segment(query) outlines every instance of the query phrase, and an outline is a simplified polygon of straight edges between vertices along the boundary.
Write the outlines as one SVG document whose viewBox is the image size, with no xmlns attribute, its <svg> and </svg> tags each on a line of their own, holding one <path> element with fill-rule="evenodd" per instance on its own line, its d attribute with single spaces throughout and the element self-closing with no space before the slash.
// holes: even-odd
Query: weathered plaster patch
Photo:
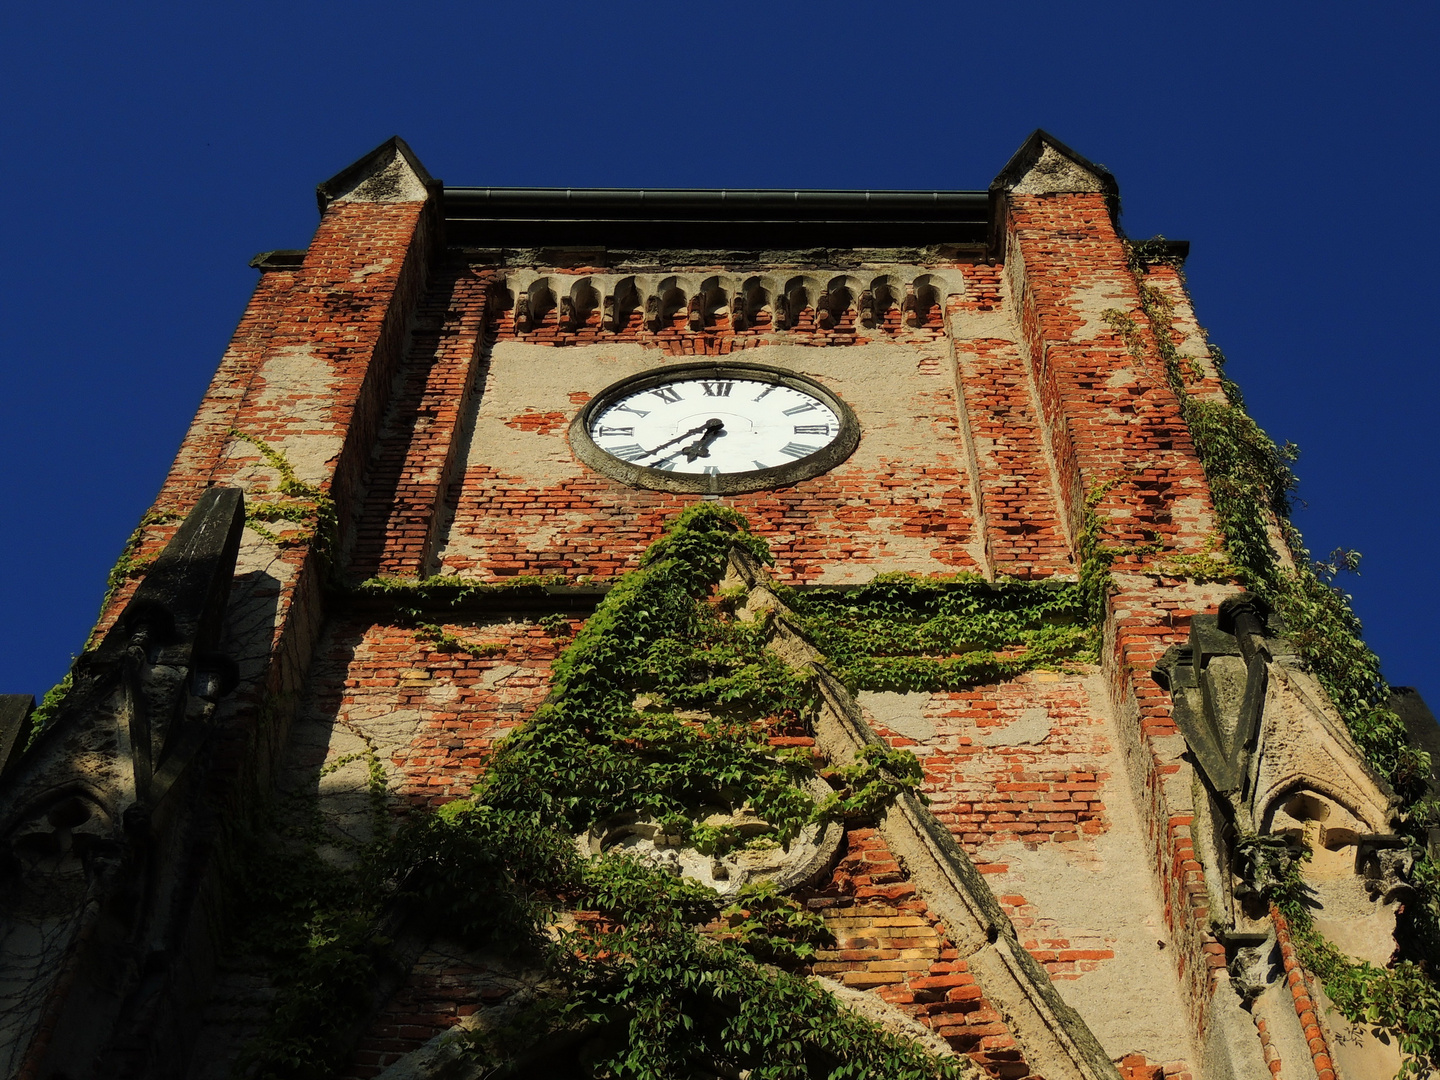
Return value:
<svg viewBox="0 0 1440 1080">
<path fill-rule="evenodd" d="M 1052 722 L 1046 709 L 1042 707 L 1033 707 L 1022 711 L 1017 719 L 1004 727 L 980 734 L 977 741 L 986 747 L 1032 745 L 1043 742 L 1052 733 Z"/>
<path fill-rule="evenodd" d="M 285 561 L 276 545 L 246 528 L 242 536 L 226 617 L 225 652 L 237 663 L 242 683 L 261 677 L 268 663 L 280 614 L 280 598 L 286 586 L 295 576 L 296 567 Z"/>
<path fill-rule="evenodd" d="M 478 686 L 488 689 L 498 686 L 510 677 L 523 670 L 518 665 L 508 664 L 497 664 L 481 673 L 477 681 Z"/>
<path fill-rule="evenodd" d="M 979 311 L 968 308 L 962 308 L 950 313 L 950 325 L 953 338 L 958 347 L 963 347 L 963 343 L 984 340 L 1014 343 L 1019 339 L 1019 332 L 1008 310 Z"/>
<path fill-rule="evenodd" d="M 383 257 L 356 270 L 350 276 L 350 282 L 363 282 L 370 276 L 385 270 L 393 264 L 394 259 L 389 257 Z"/>
<path fill-rule="evenodd" d="M 279 349 L 262 365 L 259 374 L 259 387 L 253 398 L 256 413 L 262 414 L 270 408 L 291 427 L 308 429 L 305 433 L 266 439 L 267 443 L 284 454 L 298 477 L 306 483 L 318 484 L 329 478 L 343 441 L 339 433 L 328 433 L 333 426 L 332 411 L 334 395 L 335 375 L 329 363 L 314 354 L 310 346 L 292 346 Z M 232 447 L 231 453 L 246 456 L 255 451 L 249 444 Z M 273 476 L 274 470 L 262 462 L 260 467 Z"/>
<path fill-rule="evenodd" d="M 1099 279 L 1088 285 L 1077 285 L 1071 290 L 1068 309 L 1082 320 L 1082 325 L 1072 331 L 1070 340 L 1074 342 L 1090 341 L 1105 335 L 1113 335 L 1116 331 L 1103 319 L 1104 312 L 1117 309 L 1126 310 L 1134 300 L 1127 296 L 1126 283 L 1118 279 Z"/>
<path fill-rule="evenodd" d="M 660 350 L 633 343 L 622 343 L 558 348 L 504 340 L 495 345 L 489 358 L 483 394 L 478 399 L 467 467 L 487 466 L 528 483 L 551 484 L 586 475 L 587 471 L 572 454 L 563 427 L 542 430 L 512 425 L 512 418 L 530 412 L 541 414 L 559 412 L 570 418 L 579 413 L 570 396 L 579 390 L 593 394 L 612 382 L 663 364 L 667 358 Z"/>
<path fill-rule="evenodd" d="M 900 735 L 924 743 L 936 736 L 936 727 L 934 721 L 922 715 L 931 697 L 929 693 L 918 691 L 905 693 L 861 691 L 855 695 L 858 702 L 879 723 Z"/>
<path fill-rule="evenodd" d="M 1123 796 L 1107 802 L 1113 828 L 1091 840 L 1083 865 L 1077 865 L 1074 845 L 1006 843 L 986 852 L 988 858 L 1006 865 L 1005 872 L 989 875 L 996 895 L 1019 894 L 1040 913 L 1039 924 L 1020 936 L 1067 940 L 1069 950 L 1114 952 L 1113 958 L 1101 960 L 1075 978 L 1057 979 L 1055 984 L 1064 999 L 1080 1013 L 1112 1058 L 1139 1052 L 1152 1061 L 1194 1060 L 1187 1036 L 1188 1018 L 1175 978 L 1175 961 L 1138 826 Z"/>
</svg>

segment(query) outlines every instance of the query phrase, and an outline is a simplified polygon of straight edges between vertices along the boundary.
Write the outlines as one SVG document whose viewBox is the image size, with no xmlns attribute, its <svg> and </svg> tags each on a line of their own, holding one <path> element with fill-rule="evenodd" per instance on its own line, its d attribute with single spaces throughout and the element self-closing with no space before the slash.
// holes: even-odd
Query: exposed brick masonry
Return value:
<svg viewBox="0 0 1440 1080">
<path fill-rule="evenodd" d="M 1022 1080 L 1032 1073 L 1001 1015 L 986 1001 L 983 990 L 911 884 L 876 830 L 854 827 L 847 832 L 845 852 L 826 886 L 808 900 L 810 908 L 819 910 L 835 940 L 833 948 L 820 950 L 810 970 L 855 988 L 873 990 L 886 1001 L 908 1013 L 1002 1080 Z"/>
<path fill-rule="evenodd" d="M 972 337 L 956 343 L 956 372 L 983 511 L 987 555 L 994 572 L 1025 579 L 1075 571 L 1074 557 L 1060 518 L 1041 431 L 1033 404 L 1035 396 L 1021 350 L 1014 341 L 1001 337 Z M 1001 267 L 975 266 L 968 279 L 975 285 L 964 297 L 949 301 L 952 320 L 970 312 L 1002 312 Z"/>
</svg>

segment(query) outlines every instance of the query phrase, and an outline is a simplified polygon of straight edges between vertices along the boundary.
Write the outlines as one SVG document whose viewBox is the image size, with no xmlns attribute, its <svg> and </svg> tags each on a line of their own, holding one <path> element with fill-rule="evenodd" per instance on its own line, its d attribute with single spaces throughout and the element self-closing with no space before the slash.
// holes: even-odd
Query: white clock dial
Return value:
<svg viewBox="0 0 1440 1080">
<path fill-rule="evenodd" d="M 632 486 L 670 492 L 714 495 L 737 494 L 787 486 L 819 475 L 843 462 L 860 443 L 860 427 L 851 409 L 827 387 L 804 375 L 760 364 L 728 361 L 670 364 L 626 378 L 599 391 L 576 416 L 570 427 L 570 443 L 579 459 L 594 470 Z"/>
<path fill-rule="evenodd" d="M 822 451 L 841 435 L 841 421 L 835 410 L 812 394 L 782 383 L 718 374 L 713 377 L 677 378 L 615 398 L 591 416 L 588 433 L 596 446 L 604 452 L 630 464 L 671 473 L 725 475 L 771 469 L 797 462 Z"/>
</svg>

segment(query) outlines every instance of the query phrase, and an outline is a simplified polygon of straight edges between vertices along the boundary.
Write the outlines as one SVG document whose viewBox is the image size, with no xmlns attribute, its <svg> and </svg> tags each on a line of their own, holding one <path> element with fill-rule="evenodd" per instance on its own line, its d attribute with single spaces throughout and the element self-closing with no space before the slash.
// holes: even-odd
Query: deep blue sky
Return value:
<svg viewBox="0 0 1440 1080">
<path fill-rule="evenodd" d="M 0 16 L 0 123 L 6 155 L 0 294 L 0 692 L 41 692 L 62 674 L 93 620 L 107 570 L 157 488 L 253 287 L 255 251 L 305 246 L 317 220 L 313 187 L 393 133 L 406 138 L 433 174 L 455 184 L 605 186 L 983 188 L 1032 129 L 1042 126 L 1118 175 L 1129 234 L 1191 239 L 1189 278 L 1202 320 L 1228 355 L 1254 414 L 1276 438 L 1301 444 L 1301 526 L 1316 554 L 1342 544 L 1363 551 L 1362 576 L 1347 583 L 1391 682 L 1418 686 L 1439 707 L 1440 594 L 1436 307 L 1438 8 L 1428 4 L 850 4 L 795 5 L 262 3 L 11 5 Z"/>
</svg>

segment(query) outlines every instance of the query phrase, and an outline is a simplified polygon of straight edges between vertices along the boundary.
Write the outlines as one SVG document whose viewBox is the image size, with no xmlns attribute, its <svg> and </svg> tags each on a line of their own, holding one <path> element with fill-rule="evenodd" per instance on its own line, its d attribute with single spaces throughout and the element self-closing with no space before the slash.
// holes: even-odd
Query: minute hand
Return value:
<svg viewBox="0 0 1440 1080">
<path fill-rule="evenodd" d="M 708 432 L 723 427 L 723 422 L 717 419 L 711 419 L 704 424 L 690 430 L 649 451 L 638 456 L 642 458 L 651 456 L 666 448 L 702 432 Z"/>
</svg>

